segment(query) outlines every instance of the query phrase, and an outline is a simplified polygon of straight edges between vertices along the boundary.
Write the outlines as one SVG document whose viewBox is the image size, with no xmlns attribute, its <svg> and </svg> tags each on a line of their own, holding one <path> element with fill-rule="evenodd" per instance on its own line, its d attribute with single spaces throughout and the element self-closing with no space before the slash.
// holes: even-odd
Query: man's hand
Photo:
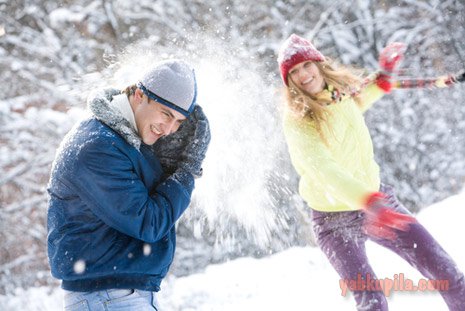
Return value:
<svg viewBox="0 0 465 311">
<path fill-rule="evenodd" d="M 193 177 L 200 177 L 202 174 L 202 163 L 205 157 L 211 138 L 209 123 L 201 107 L 197 105 L 189 119 L 189 121 L 193 123 L 195 127 L 191 137 L 189 137 L 184 150 L 181 155 L 177 170 L 181 170 L 189 172 L 195 176 Z"/>
<path fill-rule="evenodd" d="M 210 133 L 209 123 L 201 107 L 197 105 L 189 118 L 181 124 L 180 128 L 174 133 L 160 139 L 154 144 L 153 148 L 166 174 L 170 175 L 179 169 L 190 173 L 196 177 L 201 176 L 202 172 L 201 166 L 204 159 L 211 138 Z"/>
<path fill-rule="evenodd" d="M 397 238 L 396 230 L 404 231 L 408 231 L 410 224 L 416 222 L 416 219 L 412 216 L 396 212 L 389 208 L 388 207 L 388 203 L 386 195 L 380 192 L 376 192 L 371 194 L 368 198 L 364 208 L 365 216 L 364 228 L 367 234 L 373 237 L 393 240 Z"/>
</svg>

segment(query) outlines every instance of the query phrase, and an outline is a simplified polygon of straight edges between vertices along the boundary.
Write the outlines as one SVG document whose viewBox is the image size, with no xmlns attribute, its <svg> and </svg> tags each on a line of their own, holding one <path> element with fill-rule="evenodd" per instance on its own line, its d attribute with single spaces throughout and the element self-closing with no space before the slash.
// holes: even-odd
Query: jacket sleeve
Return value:
<svg viewBox="0 0 465 311">
<path fill-rule="evenodd" d="M 349 173 L 335 161 L 330 151 L 320 137 L 319 133 L 311 126 L 307 126 L 303 129 L 294 124 L 289 127 L 286 134 L 288 141 L 289 149 L 294 166 L 301 176 L 300 187 L 300 193 L 305 200 L 305 191 L 312 191 L 312 185 L 318 185 L 324 188 L 325 196 L 331 201 L 336 200 L 344 204 L 354 210 L 361 209 L 368 195 L 372 192 L 361 182 Z"/>
<path fill-rule="evenodd" d="M 194 184 L 193 176 L 184 176 L 183 184 L 172 177 L 157 185 L 151 195 L 141 179 L 136 174 L 131 161 L 125 153 L 121 151 L 109 140 L 103 141 L 98 141 L 87 144 L 79 154 L 77 161 L 76 177 L 72 182 L 83 200 L 96 216 L 109 226 L 132 237 L 151 243 L 161 239 L 166 235 L 190 203 L 190 199 Z"/>
<path fill-rule="evenodd" d="M 385 95 L 385 93 L 382 89 L 377 86 L 375 81 L 374 80 L 371 82 L 365 87 L 357 97 L 360 103 L 359 107 L 363 113 L 370 109 L 375 102 Z"/>
</svg>

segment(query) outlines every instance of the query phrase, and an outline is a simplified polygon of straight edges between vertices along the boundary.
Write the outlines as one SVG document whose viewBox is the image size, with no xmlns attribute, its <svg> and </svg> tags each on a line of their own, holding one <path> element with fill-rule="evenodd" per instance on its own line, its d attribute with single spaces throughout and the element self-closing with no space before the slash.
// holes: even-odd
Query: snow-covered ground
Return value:
<svg viewBox="0 0 465 311">
<path fill-rule="evenodd" d="M 221 264 L 209 266 L 204 272 L 180 278 L 168 278 L 162 285 L 162 290 L 158 297 L 163 310 L 203 310 L 339 310 L 355 310 L 351 295 L 343 298 L 339 284 L 339 279 L 319 249 L 308 247 L 299 248 L 295 247 L 262 259 L 242 258 Z M 465 191 L 427 208 L 418 215 L 418 219 L 424 224 L 456 261 L 462 270 L 465 270 L 465 250 L 462 246 L 462 238 L 465 233 L 463 222 L 465 215 Z M 18 290 L 15 296 L 0 296 L 0 310 L 45 310 L 49 311 L 62 310 L 61 290 L 41 287 L 27 290 Z M 367 249 L 372 263 L 379 278 L 394 278 L 395 274 L 403 273 L 405 277 L 417 282 L 422 276 L 393 253 L 368 241 Z M 439 294 L 434 292 L 393 292 L 388 299 L 391 311 L 409 310 L 448 310 Z"/>
</svg>

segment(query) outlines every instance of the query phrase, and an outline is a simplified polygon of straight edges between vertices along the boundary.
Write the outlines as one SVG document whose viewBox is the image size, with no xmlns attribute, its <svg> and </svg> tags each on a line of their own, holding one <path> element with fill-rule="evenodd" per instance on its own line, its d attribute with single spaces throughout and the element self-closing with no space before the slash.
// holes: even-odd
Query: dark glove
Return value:
<svg viewBox="0 0 465 311">
<path fill-rule="evenodd" d="M 154 152 L 159 160 L 162 167 L 166 175 L 172 175 L 175 171 L 178 166 L 178 162 L 180 161 L 181 155 L 186 148 L 187 144 L 192 136 L 195 130 L 195 124 L 188 119 L 182 123 L 177 131 L 167 136 L 164 136 L 157 140 L 152 147 Z"/>
<path fill-rule="evenodd" d="M 153 145 L 153 149 L 159 160 L 166 174 L 171 175 L 177 170 L 182 170 L 198 177 L 202 175 L 202 170 L 201 166 L 206 154 L 207 149 L 211 138 L 210 133 L 209 123 L 201 107 L 197 105 L 188 119 L 182 123 L 179 129 L 174 133 L 161 138 Z"/>
<path fill-rule="evenodd" d="M 465 70 L 463 71 L 458 74 L 457 74 L 456 78 L 457 82 L 465 82 Z"/>
<path fill-rule="evenodd" d="M 364 228 L 367 234 L 367 235 L 379 238 L 386 239 L 395 240 L 397 236 L 396 230 L 404 231 L 408 231 L 410 224 L 416 222 L 416 219 L 412 216 L 393 211 L 393 210 L 387 207 L 388 203 L 386 195 L 380 192 L 375 192 L 370 195 L 364 208 L 365 216 Z"/>
<path fill-rule="evenodd" d="M 388 93 L 392 90 L 392 85 L 391 80 L 393 75 L 403 59 L 406 48 L 405 44 L 398 42 L 391 43 L 382 50 L 379 56 L 379 64 L 381 71 L 378 75 L 376 79 L 377 84 L 384 92 Z"/>
</svg>

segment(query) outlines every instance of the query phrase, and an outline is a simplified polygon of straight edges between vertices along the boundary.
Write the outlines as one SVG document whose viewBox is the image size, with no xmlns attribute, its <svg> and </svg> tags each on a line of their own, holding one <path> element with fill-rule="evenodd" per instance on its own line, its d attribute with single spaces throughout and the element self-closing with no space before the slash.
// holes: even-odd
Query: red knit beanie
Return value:
<svg viewBox="0 0 465 311">
<path fill-rule="evenodd" d="M 278 55 L 278 62 L 280 69 L 282 79 L 285 85 L 288 86 L 288 73 L 291 68 L 297 64 L 305 61 L 309 61 L 320 62 L 326 60 L 322 53 L 317 50 L 312 44 L 311 42 L 293 33 L 283 44 L 280 49 Z"/>
</svg>

